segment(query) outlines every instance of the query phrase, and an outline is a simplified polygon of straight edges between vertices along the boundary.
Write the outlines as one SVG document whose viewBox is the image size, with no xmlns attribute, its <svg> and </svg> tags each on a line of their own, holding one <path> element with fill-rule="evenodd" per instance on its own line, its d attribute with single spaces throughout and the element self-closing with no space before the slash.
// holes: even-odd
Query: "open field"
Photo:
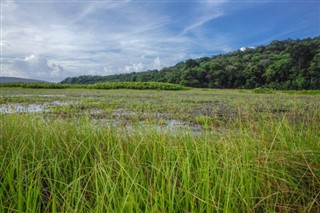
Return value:
<svg viewBox="0 0 320 213">
<path fill-rule="evenodd" d="M 213 90 L 196 89 L 177 91 L 69 89 L 56 90 L 46 89 L 6 88 L 1 88 L 0 107 L 1 138 L 0 145 L 0 212 L 320 212 L 320 95 L 289 94 L 278 92 L 271 94 L 257 94 L 247 90 Z"/>
</svg>

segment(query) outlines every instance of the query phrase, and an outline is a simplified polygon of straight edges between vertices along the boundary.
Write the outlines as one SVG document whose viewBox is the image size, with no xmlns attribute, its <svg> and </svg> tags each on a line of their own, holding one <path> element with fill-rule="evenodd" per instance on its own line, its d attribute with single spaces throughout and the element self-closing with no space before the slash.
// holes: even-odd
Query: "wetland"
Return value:
<svg viewBox="0 0 320 213">
<path fill-rule="evenodd" d="M 279 91 L 272 94 L 256 94 L 249 90 L 225 90 L 195 89 L 176 91 L 118 89 L 114 90 L 80 89 L 39 89 L 2 87 L 0 99 L 1 129 L 0 158 L 0 211 L 65 212 L 108 212 L 112 211 L 155 212 L 287 212 L 317 212 L 320 208 L 320 132 L 320 95 L 289 94 Z"/>
</svg>

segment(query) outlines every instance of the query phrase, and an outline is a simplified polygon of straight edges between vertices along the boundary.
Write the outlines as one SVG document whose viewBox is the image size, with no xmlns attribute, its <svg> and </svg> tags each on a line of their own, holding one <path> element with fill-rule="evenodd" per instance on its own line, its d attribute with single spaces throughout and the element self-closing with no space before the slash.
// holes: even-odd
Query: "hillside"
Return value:
<svg viewBox="0 0 320 213">
<path fill-rule="evenodd" d="M 20 82 L 46 82 L 44 81 L 32 79 L 21 78 L 15 77 L 0 77 L 0 83 L 5 83 Z"/>
<path fill-rule="evenodd" d="M 108 81 L 144 81 L 166 82 L 180 84 L 184 86 L 208 88 L 247 88 L 268 87 L 278 89 L 320 89 L 320 36 L 312 39 L 295 40 L 289 39 L 282 41 L 274 41 L 266 46 L 259 46 L 255 48 L 249 48 L 232 52 L 227 54 L 201 58 L 197 59 L 190 59 L 159 71 L 155 70 L 150 70 L 145 72 L 113 75 L 107 76 L 82 76 L 64 79 L 61 83 L 81 84 L 85 84 Z"/>
</svg>

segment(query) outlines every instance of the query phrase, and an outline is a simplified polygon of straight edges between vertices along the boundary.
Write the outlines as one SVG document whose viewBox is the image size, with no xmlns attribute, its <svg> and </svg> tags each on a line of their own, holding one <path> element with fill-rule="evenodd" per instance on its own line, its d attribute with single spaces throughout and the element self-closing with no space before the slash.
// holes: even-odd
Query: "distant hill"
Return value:
<svg viewBox="0 0 320 213">
<path fill-rule="evenodd" d="M 31 79 L 24 78 L 12 77 L 1 77 L 0 75 L 0 83 L 4 83 L 19 82 L 46 82 L 46 81 Z"/>
<path fill-rule="evenodd" d="M 196 59 L 189 59 L 174 66 L 159 70 L 150 70 L 145 72 L 122 74 L 106 76 L 82 76 L 64 79 L 61 83 L 80 84 L 84 84 L 108 81 L 140 81 L 144 82 L 149 81 L 173 83 L 191 87 L 214 88 L 249 88 L 266 87 L 278 89 L 320 89 L 320 36 L 313 38 L 301 39 L 295 40 L 289 39 L 282 41 L 272 41 L 269 45 L 252 48 L 245 48 L 226 54 Z"/>
</svg>

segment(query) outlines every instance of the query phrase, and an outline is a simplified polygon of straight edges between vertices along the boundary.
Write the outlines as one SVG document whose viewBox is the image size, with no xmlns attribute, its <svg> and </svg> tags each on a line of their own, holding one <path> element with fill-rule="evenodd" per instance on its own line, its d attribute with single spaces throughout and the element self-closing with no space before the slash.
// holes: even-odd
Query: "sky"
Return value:
<svg viewBox="0 0 320 213">
<path fill-rule="evenodd" d="M 190 58 L 208 57 L 250 47 L 266 45 L 275 40 L 312 38 L 320 35 L 320 0 L 218 0 L 214 1 L 178 0 L 102 0 L 98 1 L 88 0 L 1 0 L 1 36 L 1 67 L 0 76 L 22 77 L 57 82 L 69 77 L 73 77 L 81 75 L 107 75 L 143 71 L 153 69 L 159 70 Z"/>
</svg>

